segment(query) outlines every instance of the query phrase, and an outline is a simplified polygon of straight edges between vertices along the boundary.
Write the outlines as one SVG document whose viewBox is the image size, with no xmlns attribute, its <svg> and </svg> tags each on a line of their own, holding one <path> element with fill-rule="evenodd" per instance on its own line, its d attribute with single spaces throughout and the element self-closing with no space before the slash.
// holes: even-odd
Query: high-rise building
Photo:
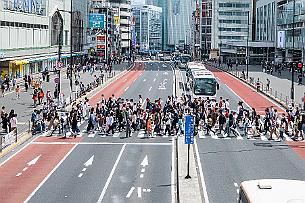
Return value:
<svg viewBox="0 0 305 203">
<path fill-rule="evenodd" d="M 137 5 L 139 6 L 134 6 L 132 9 L 133 15 L 135 18 L 135 22 L 136 40 L 141 52 L 153 52 L 160 51 L 162 48 L 162 8 L 160 7 L 155 6 L 151 5 Z"/>
<path fill-rule="evenodd" d="M 208 21 L 211 14 L 211 27 L 211 47 L 210 58 L 218 58 L 219 54 L 225 61 L 227 58 L 238 57 L 242 57 L 245 59 L 247 43 L 252 40 L 252 28 L 253 4 L 253 0 L 229 0 L 231 1 L 223 0 L 216 0 L 212 2 L 211 7 L 207 7 L 207 11 Z M 202 34 L 204 35 L 204 31 Z"/>
<path fill-rule="evenodd" d="M 191 41 L 191 29 L 192 13 L 195 9 L 195 1 L 193 0 L 167 0 L 167 28 L 168 42 L 167 42 L 169 46 L 182 47 L 180 46 L 190 45 Z"/>
</svg>

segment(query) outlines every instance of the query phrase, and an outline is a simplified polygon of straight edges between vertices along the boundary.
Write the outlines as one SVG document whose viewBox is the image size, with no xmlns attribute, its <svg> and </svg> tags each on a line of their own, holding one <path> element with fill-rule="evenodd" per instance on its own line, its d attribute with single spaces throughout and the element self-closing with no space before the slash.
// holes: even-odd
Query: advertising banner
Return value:
<svg viewBox="0 0 305 203">
<path fill-rule="evenodd" d="M 277 47 L 280 48 L 285 48 L 285 31 L 278 31 L 278 32 Z"/>
</svg>

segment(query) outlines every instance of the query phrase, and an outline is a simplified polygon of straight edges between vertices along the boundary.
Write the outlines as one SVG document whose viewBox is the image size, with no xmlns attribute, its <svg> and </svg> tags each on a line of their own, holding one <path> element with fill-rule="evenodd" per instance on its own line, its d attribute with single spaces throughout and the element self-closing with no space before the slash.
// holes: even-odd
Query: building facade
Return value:
<svg viewBox="0 0 305 203">
<path fill-rule="evenodd" d="M 292 1 L 282 0 L 278 0 L 277 3 L 277 45 L 277 49 L 276 54 L 280 61 L 304 61 L 305 59 L 305 13 L 305 0 L 298 0 Z"/>
<path fill-rule="evenodd" d="M 40 0 L 23 1 L 3 0 L 0 4 L 0 66 L 1 76 L 17 77 L 18 78 L 23 76 L 40 72 L 46 69 L 51 70 L 57 65 L 59 45 L 62 45 L 62 55 L 61 60 L 65 66 L 68 62 L 71 41 L 70 36 L 71 32 L 70 25 L 70 14 L 71 8 L 69 0 L 58 1 L 56 0 Z M 82 43 L 85 37 L 84 33 L 85 27 L 87 6 L 81 1 L 74 1 L 73 8 L 73 17 L 72 28 L 74 33 L 73 38 L 73 50 L 75 50 L 74 56 L 81 56 L 83 50 Z"/>
<path fill-rule="evenodd" d="M 217 54 L 215 52 L 217 51 L 219 56 L 225 59 L 229 57 L 241 58 L 243 61 L 247 51 L 246 48 L 246 44 L 252 40 L 252 28 L 253 8 L 253 4 L 252 0 L 233 0 L 229 1 L 223 0 L 213 1 L 212 7 L 212 27 L 211 50 L 216 51 L 209 56 L 212 58 L 217 58 Z"/>
<path fill-rule="evenodd" d="M 192 13 L 195 9 L 196 7 L 195 5 L 196 1 L 194 0 L 167 0 L 167 17 L 168 15 L 167 24 L 167 28 L 168 46 L 174 46 L 181 49 L 181 46 L 185 46 L 186 45 L 190 46 L 191 40 L 191 36 L 192 30 L 191 31 L 192 18 Z"/>
<path fill-rule="evenodd" d="M 141 52 L 147 53 L 156 52 L 162 50 L 162 8 L 160 7 L 149 5 L 137 5 L 139 6 L 134 6 L 132 10 L 133 11 L 133 15 L 135 18 L 135 22 L 136 40 L 138 44 L 139 50 Z"/>
</svg>

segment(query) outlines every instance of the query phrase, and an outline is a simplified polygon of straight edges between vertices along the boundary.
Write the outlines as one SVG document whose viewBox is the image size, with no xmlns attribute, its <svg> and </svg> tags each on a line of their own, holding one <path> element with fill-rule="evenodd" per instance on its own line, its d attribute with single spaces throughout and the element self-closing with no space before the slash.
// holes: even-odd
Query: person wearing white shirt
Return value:
<svg viewBox="0 0 305 203">
<path fill-rule="evenodd" d="M 11 132 L 15 130 L 17 130 L 17 116 L 15 113 L 10 119 Z"/>
</svg>

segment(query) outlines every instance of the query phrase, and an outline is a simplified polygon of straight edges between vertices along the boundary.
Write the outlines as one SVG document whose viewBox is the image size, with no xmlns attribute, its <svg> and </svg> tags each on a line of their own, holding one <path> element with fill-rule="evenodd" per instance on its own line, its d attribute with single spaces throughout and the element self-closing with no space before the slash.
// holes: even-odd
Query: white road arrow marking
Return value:
<svg viewBox="0 0 305 203">
<path fill-rule="evenodd" d="M 94 155 L 92 155 L 92 156 L 88 161 L 83 164 L 87 167 L 91 165 L 92 165 L 94 159 Z"/>
<path fill-rule="evenodd" d="M 141 198 L 142 196 L 142 188 L 140 187 L 138 187 L 138 197 Z"/>
<path fill-rule="evenodd" d="M 140 165 L 143 167 L 147 166 L 148 164 L 149 166 L 147 154 Z"/>
<path fill-rule="evenodd" d="M 38 156 L 26 164 L 29 166 L 36 164 L 36 163 L 41 156 L 40 154 L 39 156 Z"/>
<path fill-rule="evenodd" d="M 136 187 L 131 187 L 131 188 L 126 196 L 126 198 L 130 198 L 131 195 L 135 188 Z"/>
</svg>

